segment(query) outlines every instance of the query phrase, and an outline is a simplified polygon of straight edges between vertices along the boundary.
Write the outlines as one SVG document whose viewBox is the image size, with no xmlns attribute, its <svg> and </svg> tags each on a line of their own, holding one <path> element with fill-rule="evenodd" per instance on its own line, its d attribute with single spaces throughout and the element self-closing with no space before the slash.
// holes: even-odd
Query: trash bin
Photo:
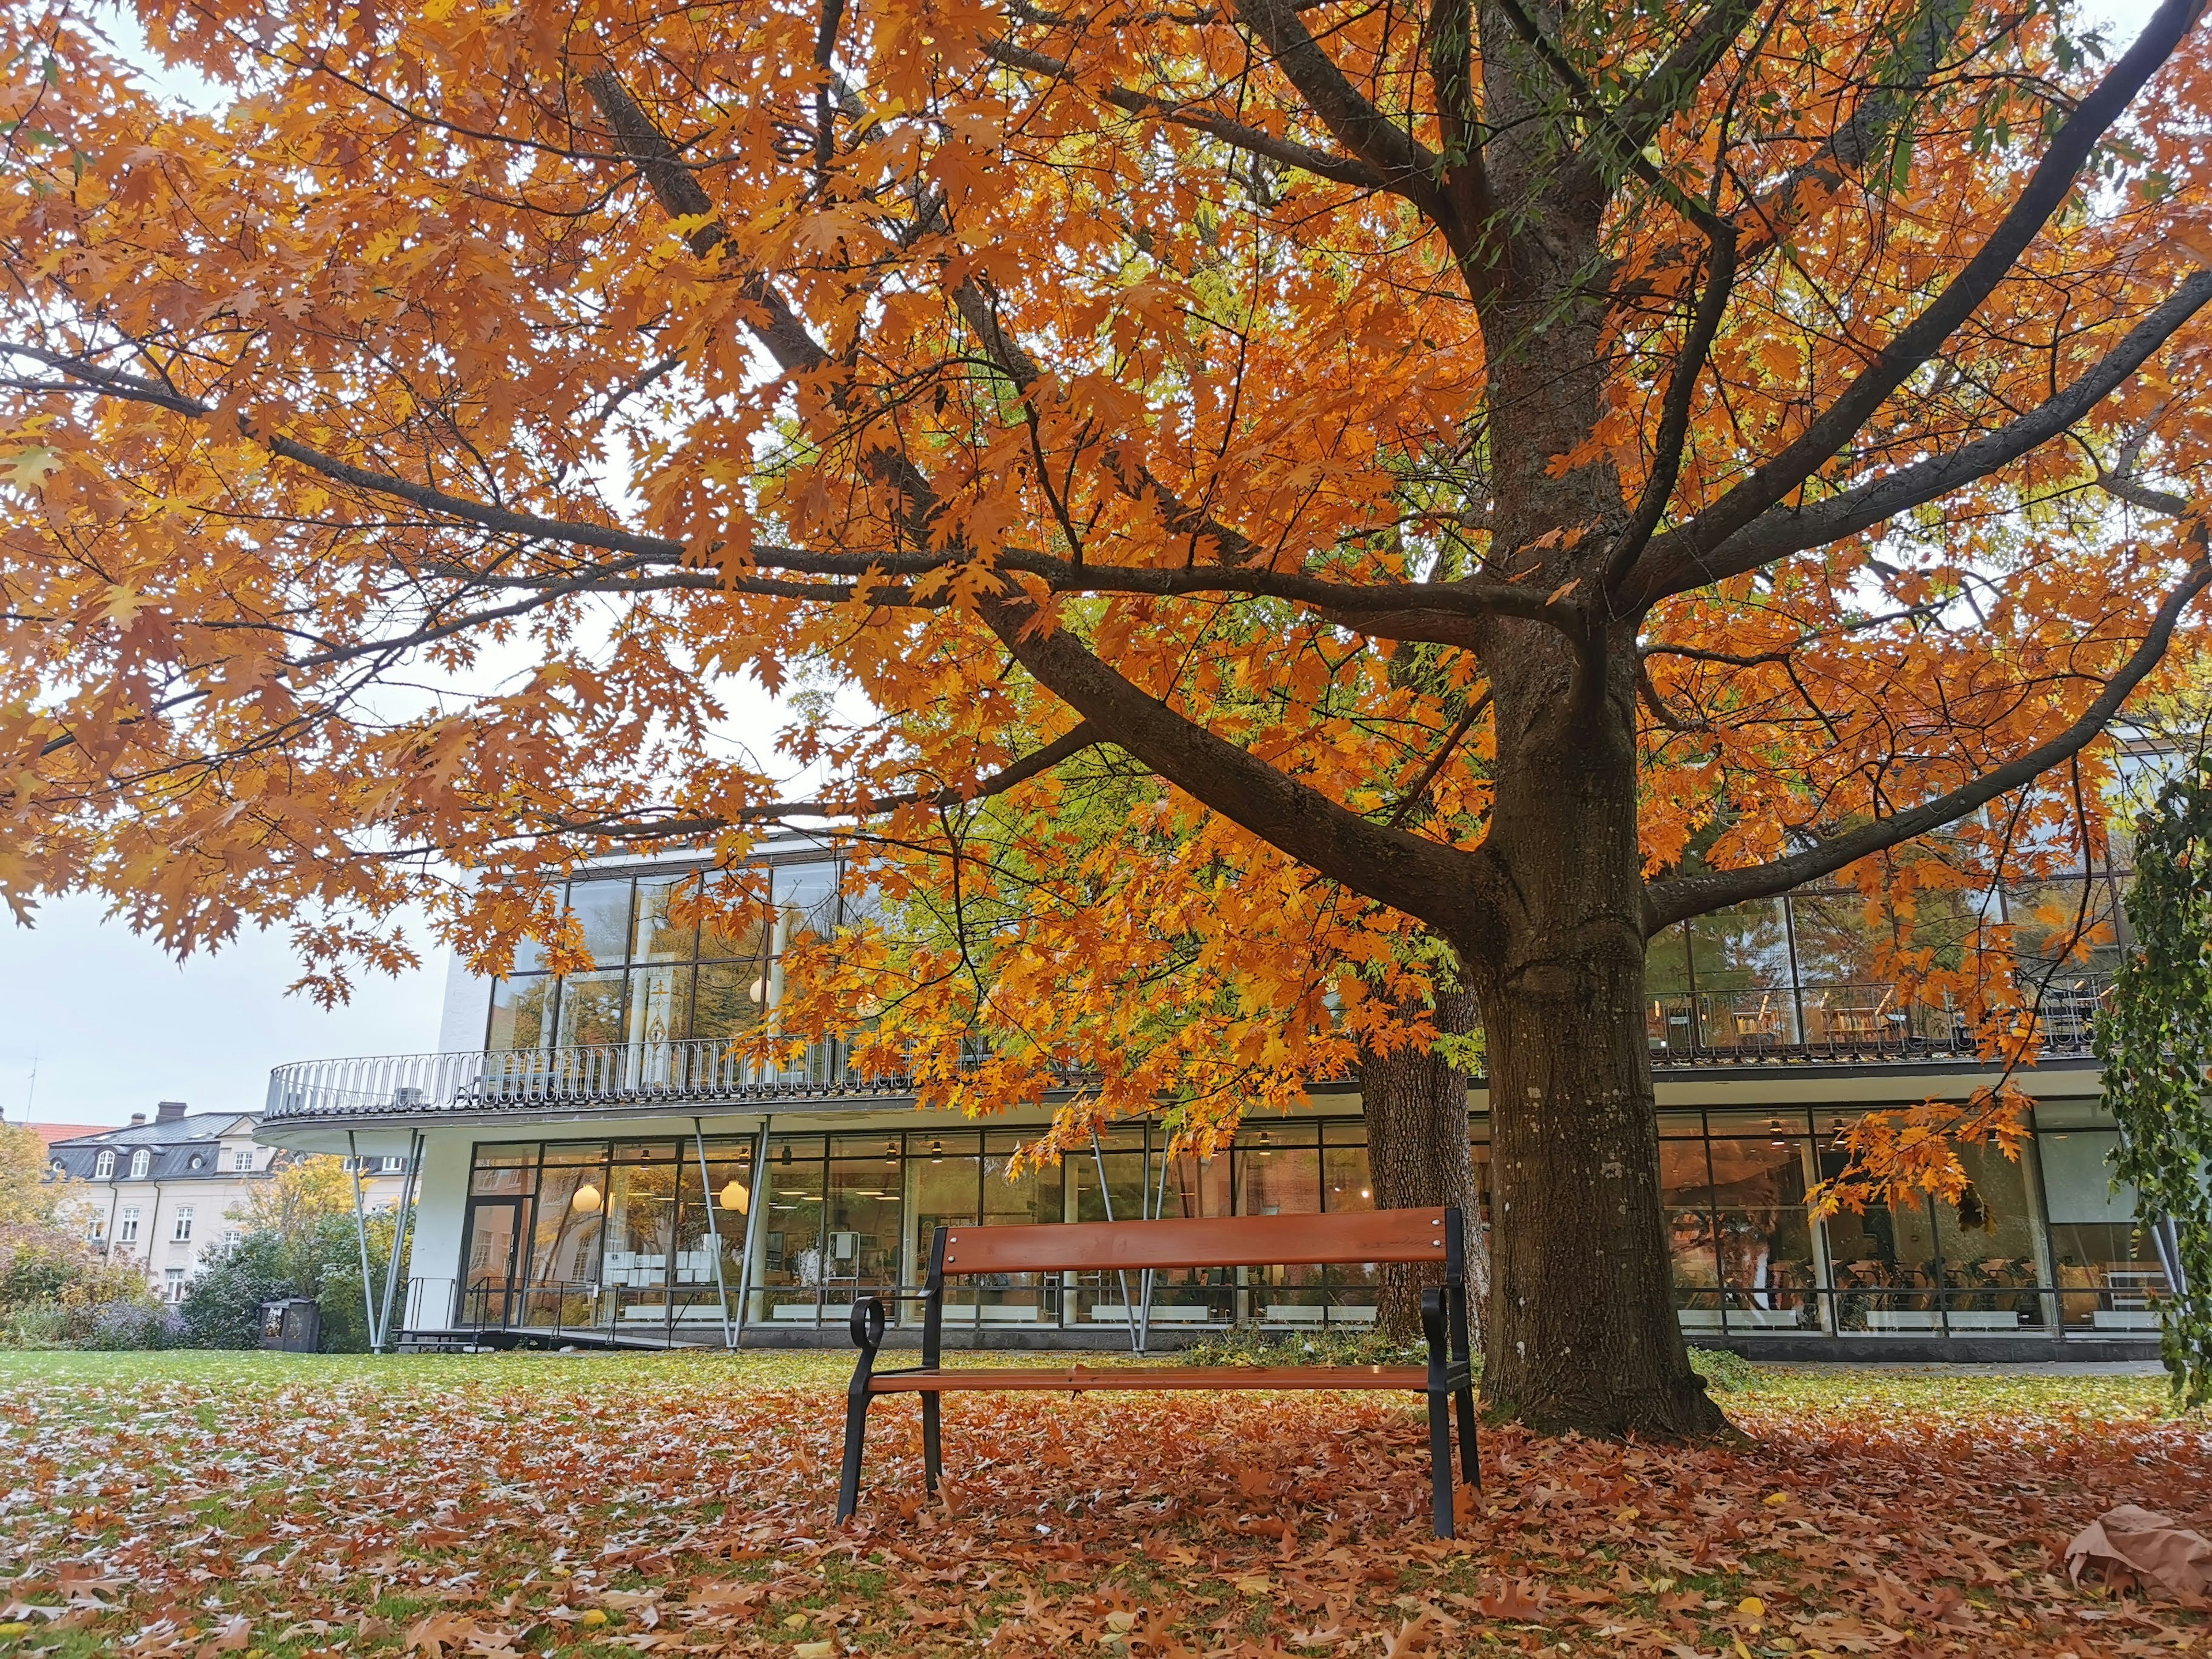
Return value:
<svg viewBox="0 0 2212 1659">
<path fill-rule="evenodd" d="M 314 1352 L 319 1349 L 319 1308 L 313 1299 L 295 1297 L 267 1302 L 261 1304 L 262 1321 L 259 1349 L 290 1352 Z"/>
</svg>

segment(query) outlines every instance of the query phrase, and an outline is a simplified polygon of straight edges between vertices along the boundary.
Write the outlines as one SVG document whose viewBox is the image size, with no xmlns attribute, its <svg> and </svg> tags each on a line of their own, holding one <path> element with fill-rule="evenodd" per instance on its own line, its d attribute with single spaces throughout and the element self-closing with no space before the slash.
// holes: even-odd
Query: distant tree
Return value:
<svg viewBox="0 0 2212 1659">
<path fill-rule="evenodd" d="M 73 1182 L 56 1170 L 40 1136 L 30 1126 L 0 1123 L 0 1224 L 63 1228 L 86 1188 L 86 1183 Z"/>
</svg>

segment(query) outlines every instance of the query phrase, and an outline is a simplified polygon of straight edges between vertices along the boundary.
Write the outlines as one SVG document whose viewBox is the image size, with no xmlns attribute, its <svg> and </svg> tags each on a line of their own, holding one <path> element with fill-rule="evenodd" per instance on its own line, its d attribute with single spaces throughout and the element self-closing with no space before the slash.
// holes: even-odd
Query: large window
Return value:
<svg viewBox="0 0 2212 1659">
<path fill-rule="evenodd" d="M 485 1046 L 498 1053 L 558 1047 L 627 1045 L 642 1049 L 695 1037 L 727 1043 L 759 1024 L 780 993 L 783 955 L 803 939 L 832 935 L 842 920 L 836 865 L 826 860 L 721 874 L 664 873 L 578 878 L 564 890 L 563 905 L 575 919 L 593 963 L 592 969 L 558 978 L 545 972 L 541 948 L 518 949 L 514 974 L 494 988 Z M 703 923 L 673 917 L 702 880 L 711 882 L 720 908 Z"/>
<path fill-rule="evenodd" d="M 722 1137 L 706 1140 L 704 1181 L 696 1139 L 479 1144 L 475 1150 L 459 1282 L 463 1320 L 481 1316 L 520 1327 L 719 1328 L 736 1307 L 751 1189 L 754 1142 Z"/>
</svg>

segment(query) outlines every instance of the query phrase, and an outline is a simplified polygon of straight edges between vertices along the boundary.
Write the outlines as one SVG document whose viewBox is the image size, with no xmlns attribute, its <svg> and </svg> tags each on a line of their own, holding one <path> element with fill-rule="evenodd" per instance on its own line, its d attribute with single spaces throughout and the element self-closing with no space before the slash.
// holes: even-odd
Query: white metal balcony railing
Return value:
<svg viewBox="0 0 2212 1659">
<path fill-rule="evenodd" d="M 814 1044 L 800 1065 L 769 1069 L 735 1058 L 720 1038 L 501 1051 L 472 1051 L 310 1060 L 280 1066 L 270 1075 L 265 1118 L 274 1121 L 686 1102 L 767 1103 L 904 1096 L 912 1085 L 905 1076 L 862 1077 L 849 1066 L 840 1045 Z M 1978 1050 L 1965 1017 L 1949 1007 L 1899 998 L 1893 987 L 1833 984 L 1761 990 L 1663 994 L 1650 1000 L 1646 1015 L 1652 1062 L 1658 1067 L 1819 1060 L 1869 1063 L 1970 1060 Z M 2086 975 L 2045 991 L 2041 1011 L 2046 1057 L 2068 1059 L 2090 1053 L 2093 1017 L 2104 999 L 2104 981 Z"/>
<path fill-rule="evenodd" d="M 769 1069 L 735 1057 L 720 1038 L 508 1051 L 469 1051 L 311 1060 L 282 1065 L 270 1073 L 265 1121 L 544 1109 L 565 1105 L 647 1104 L 663 1101 L 760 1102 L 901 1094 L 911 1086 L 905 1078 L 863 1079 L 839 1063 L 829 1045 L 812 1045 L 803 1064 Z"/>
</svg>

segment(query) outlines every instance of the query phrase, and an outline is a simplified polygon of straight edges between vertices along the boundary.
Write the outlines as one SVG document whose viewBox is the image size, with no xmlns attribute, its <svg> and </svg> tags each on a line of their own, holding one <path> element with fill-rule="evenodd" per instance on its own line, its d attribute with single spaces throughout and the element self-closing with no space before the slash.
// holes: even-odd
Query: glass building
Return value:
<svg viewBox="0 0 2212 1659">
<path fill-rule="evenodd" d="M 1248 1121 L 1235 1146 L 1210 1159 L 1167 1158 L 1157 1125 L 1127 1123 L 1087 1152 L 1008 1181 L 1008 1159 L 1043 1126 L 1016 1116 L 977 1122 L 920 1114 L 895 1084 L 857 1079 L 830 1044 L 781 1069 L 743 1063 L 730 1046 L 773 1018 L 791 945 L 857 921 L 866 901 L 821 847 L 792 840 L 746 871 L 738 922 L 676 921 L 679 865 L 597 869 L 566 893 L 594 965 L 562 976 L 526 955 L 496 983 L 453 969 L 439 1053 L 287 1065 L 274 1073 L 262 1138 L 306 1150 L 419 1155 L 401 1334 L 420 1341 L 552 1340 L 646 1346 L 833 1340 L 860 1290 L 918 1284 L 936 1225 L 1333 1212 L 1373 1205 L 1356 1085 L 1317 1087 L 1307 1111 Z M 2036 1100 L 2032 1136 L 2020 1160 L 1969 1148 L 1970 1187 L 1957 1204 L 1930 1200 L 1814 1218 L 1807 1191 L 1843 1167 L 1836 1138 L 1859 1114 L 1969 1093 L 1990 1078 L 1963 1012 L 1875 972 L 1885 907 L 1855 892 L 1810 890 L 1676 926 L 1653 942 L 1647 1014 L 1678 1318 L 1693 1340 L 1778 1354 L 2150 1354 L 2166 1278 L 2156 1237 L 2108 1177 L 2115 1133 L 2100 1109 L 2087 1035 L 2111 954 L 2042 963 L 2036 946 L 2092 907 L 2116 927 L 2123 877 L 2102 872 L 2052 891 L 2018 890 L 1968 902 L 1919 893 L 1917 942 L 1934 957 L 1969 949 L 1987 919 L 2008 921 L 2045 1020 L 2042 1060 L 2014 1079 Z M 1139 1276 L 1049 1274 L 962 1283 L 951 1316 L 975 1341 L 1124 1346 L 1139 1324 L 1154 1343 L 1232 1324 L 1289 1329 L 1372 1323 L 1377 1285 L 1362 1270 L 1288 1267 Z M 1469 1131 L 1480 1169 L 1487 1169 L 1486 1097 L 1471 1090 Z"/>
</svg>

